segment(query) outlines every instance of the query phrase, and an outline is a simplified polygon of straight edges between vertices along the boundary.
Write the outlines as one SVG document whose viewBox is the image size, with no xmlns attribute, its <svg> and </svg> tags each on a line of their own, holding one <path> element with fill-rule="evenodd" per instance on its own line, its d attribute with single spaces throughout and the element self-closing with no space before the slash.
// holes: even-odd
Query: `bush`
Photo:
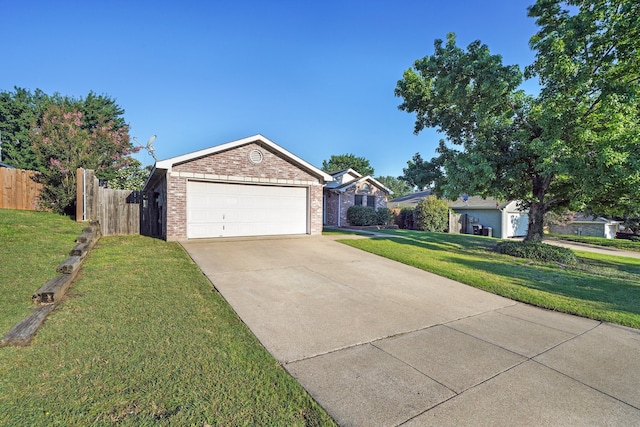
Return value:
<svg viewBox="0 0 640 427">
<path fill-rule="evenodd" d="M 378 208 L 376 211 L 376 224 L 379 225 L 387 225 L 390 223 L 391 219 L 391 213 L 390 209 L 386 208 Z"/>
<path fill-rule="evenodd" d="M 439 232 L 444 232 L 448 228 L 449 210 L 448 204 L 445 200 L 439 199 L 433 196 L 430 196 L 422 199 L 417 205 L 415 209 L 415 228 L 422 231 Z"/>
<path fill-rule="evenodd" d="M 391 211 L 386 208 L 380 208 L 376 210 L 372 207 L 359 205 L 348 207 L 347 214 L 347 220 L 350 225 L 357 226 L 387 225 L 391 218 Z"/>
<path fill-rule="evenodd" d="M 374 208 L 368 206 L 356 205 L 348 208 L 347 213 L 347 220 L 350 225 L 359 226 L 366 226 L 375 225 L 377 220 L 376 212 Z"/>
<path fill-rule="evenodd" d="M 407 207 L 403 207 L 399 212 L 396 217 L 395 221 L 399 228 L 404 229 L 415 229 L 414 212 L 414 208 Z"/>
<path fill-rule="evenodd" d="M 567 248 L 559 247 L 546 244 L 540 242 L 518 241 L 501 241 L 496 246 L 496 251 L 503 254 L 544 262 L 556 262 L 569 265 L 577 263 L 577 259 L 573 251 Z"/>
</svg>

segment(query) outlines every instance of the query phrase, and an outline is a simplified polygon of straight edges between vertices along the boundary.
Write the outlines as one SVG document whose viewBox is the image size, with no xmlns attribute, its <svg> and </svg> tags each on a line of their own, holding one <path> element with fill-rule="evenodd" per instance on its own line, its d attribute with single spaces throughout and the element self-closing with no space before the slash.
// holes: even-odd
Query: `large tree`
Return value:
<svg viewBox="0 0 640 427">
<path fill-rule="evenodd" d="M 322 170 L 328 173 L 332 173 L 351 168 L 364 176 L 372 176 L 374 173 L 374 169 L 366 158 L 362 157 L 357 157 L 352 154 L 343 154 L 341 155 L 332 155 L 328 161 L 324 159 L 322 166 Z"/>
<path fill-rule="evenodd" d="M 33 92 L 23 88 L 15 87 L 13 91 L 0 91 L 0 135 L 2 146 L 2 158 L 4 162 L 21 169 L 38 170 L 44 170 L 49 166 L 46 162 L 41 164 L 33 151 L 31 134 L 41 126 L 45 112 L 52 104 L 67 110 L 79 111 L 83 115 L 82 127 L 89 132 L 103 122 L 112 122 L 113 129 L 121 129 L 127 126 L 124 117 L 124 110 L 116 104 L 115 100 L 105 95 L 97 95 L 93 92 L 89 92 L 85 98 L 77 98 L 58 94 L 48 95 L 38 88 Z"/>
<path fill-rule="evenodd" d="M 32 93 L 25 89 L 16 87 L 13 92 L 0 92 L 0 141 L 2 152 L 2 161 L 20 169 L 39 170 L 32 148 L 29 133 L 33 125 L 42 115 L 47 106 L 54 100 L 39 89 Z"/>
<path fill-rule="evenodd" d="M 437 179 L 441 177 L 441 165 L 433 159 L 430 161 L 424 161 L 419 153 L 416 153 L 410 161 L 407 161 L 407 167 L 403 169 L 403 175 L 398 178 L 405 182 L 412 187 L 417 187 L 418 190 L 423 190 L 432 186 Z"/>
<path fill-rule="evenodd" d="M 34 154 L 38 163 L 46 166 L 41 168 L 38 178 L 44 185 L 40 201 L 42 207 L 61 213 L 72 214 L 75 210 L 76 170 L 81 167 L 95 170 L 97 177 L 107 180 L 115 178 L 119 170 L 129 167 L 133 160 L 129 155 L 140 149 L 131 145 L 127 126 L 122 126 L 101 116 L 86 118 L 82 112 L 69 106 L 52 105 L 47 108 L 38 126 L 33 128 L 30 134 Z"/>
<path fill-rule="evenodd" d="M 450 198 L 465 193 L 519 200 L 529 211 L 528 240 L 542 240 L 544 213 L 558 209 L 588 209 L 612 212 L 629 209 L 640 200 L 640 145 L 637 140 L 640 123 L 640 4 L 634 0 L 589 0 L 577 1 L 539 0 L 527 10 L 540 29 L 530 40 L 530 46 L 536 52 L 535 61 L 523 70 L 515 65 L 503 65 L 500 55 L 492 55 L 487 46 L 476 40 L 464 50 L 457 47 L 454 34 L 448 34 L 446 43 L 436 39 L 434 54 L 416 61 L 397 84 L 396 95 L 405 99 L 399 108 L 417 115 L 414 131 L 416 135 L 426 127 L 435 127 L 447 137 L 440 142 L 435 161 L 442 165 L 443 179 L 437 179 L 436 191 Z M 524 77 L 538 77 L 541 91 L 535 95 L 526 94 L 520 87 Z"/>
</svg>

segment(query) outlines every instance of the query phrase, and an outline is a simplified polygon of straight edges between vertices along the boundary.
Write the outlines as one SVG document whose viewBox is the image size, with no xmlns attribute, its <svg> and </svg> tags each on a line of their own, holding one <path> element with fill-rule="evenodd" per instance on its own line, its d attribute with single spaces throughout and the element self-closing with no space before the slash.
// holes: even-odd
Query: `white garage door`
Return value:
<svg viewBox="0 0 640 427">
<path fill-rule="evenodd" d="M 187 238 L 193 238 L 301 234 L 307 233 L 307 189 L 303 187 L 288 187 L 217 183 L 189 181 L 187 187 Z"/>
<path fill-rule="evenodd" d="M 528 223 L 529 218 L 527 213 L 520 214 L 508 214 L 507 234 L 508 235 L 504 237 L 522 237 L 527 235 Z"/>
</svg>

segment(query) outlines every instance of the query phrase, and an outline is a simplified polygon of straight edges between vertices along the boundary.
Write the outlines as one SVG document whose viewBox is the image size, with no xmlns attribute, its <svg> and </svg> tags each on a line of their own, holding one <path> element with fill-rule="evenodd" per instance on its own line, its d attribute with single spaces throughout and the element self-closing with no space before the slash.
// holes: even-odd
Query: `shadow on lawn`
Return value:
<svg viewBox="0 0 640 427">
<path fill-rule="evenodd" d="M 611 263 L 581 259 L 582 264 L 575 267 L 569 267 L 551 263 L 546 264 L 529 262 L 525 260 L 516 261 L 511 257 L 493 252 L 496 242 L 490 239 L 471 239 L 460 236 L 463 240 L 450 242 L 450 236 L 444 239 L 422 233 L 419 237 L 377 237 L 376 240 L 386 240 L 398 245 L 405 245 L 430 251 L 453 252 L 449 255 L 431 256 L 439 261 L 461 267 L 450 274 L 440 272 L 436 273 L 460 281 L 461 271 L 482 271 L 505 278 L 512 285 L 575 299 L 588 303 L 594 303 L 607 310 L 638 315 L 640 311 L 640 267 L 631 263 L 626 263 L 622 260 Z M 514 297 L 508 293 L 495 291 L 502 286 L 497 283 L 487 283 L 486 276 L 484 282 L 469 274 L 465 282 L 470 285 L 509 297 Z M 427 264 L 430 257 L 426 253 L 422 263 Z M 402 262 L 402 256 L 391 257 Z M 487 260 L 478 259 L 484 253 Z"/>
</svg>

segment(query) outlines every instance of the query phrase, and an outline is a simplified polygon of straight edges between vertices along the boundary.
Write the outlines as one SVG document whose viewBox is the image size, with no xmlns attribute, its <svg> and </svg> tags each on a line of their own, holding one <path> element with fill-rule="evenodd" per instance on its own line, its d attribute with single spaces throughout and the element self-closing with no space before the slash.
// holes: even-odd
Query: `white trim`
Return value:
<svg viewBox="0 0 640 427">
<path fill-rule="evenodd" d="M 344 193 L 349 188 L 360 183 L 365 181 L 369 181 L 379 188 L 385 191 L 392 196 L 393 192 L 371 176 L 366 176 L 356 180 L 352 181 L 346 185 L 337 188 L 333 188 L 332 190 Z"/>
<path fill-rule="evenodd" d="M 314 174 L 319 175 L 327 182 L 333 180 L 332 176 L 306 162 L 262 135 L 258 134 L 252 136 L 233 141 L 194 152 L 163 160 L 156 162 L 155 169 L 164 169 L 170 172 L 174 164 L 181 163 L 201 157 L 238 147 L 253 142 L 259 142 L 267 146 L 292 160 L 295 163 L 313 172 Z"/>
</svg>

